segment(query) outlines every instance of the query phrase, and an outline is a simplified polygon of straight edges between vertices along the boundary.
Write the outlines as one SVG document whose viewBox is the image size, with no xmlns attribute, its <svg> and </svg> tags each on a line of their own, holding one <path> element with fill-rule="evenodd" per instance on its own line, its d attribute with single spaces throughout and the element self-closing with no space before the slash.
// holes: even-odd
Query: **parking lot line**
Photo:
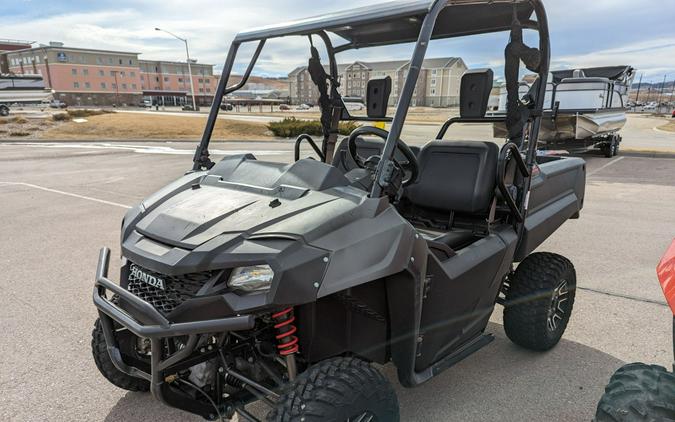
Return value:
<svg viewBox="0 0 675 422">
<path fill-rule="evenodd" d="M 130 210 L 131 206 L 126 205 L 104 200 L 90 197 L 69 192 L 62 191 L 41 186 L 27 183 L 19 182 L 0 182 L 0 185 L 9 186 L 22 186 L 58 194 L 73 197 L 103 204 L 108 205 L 114 206 Z"/>
<path fill-rule="evenodd" d="M 610 166 L 615 164 L 624 159 L 626 157 L 619 157 L 614 160 L 613 160 L 599 168 L 590 173 L 589 173 L 587 177 L 590 177 L 609 167 Z"/>
</svg>

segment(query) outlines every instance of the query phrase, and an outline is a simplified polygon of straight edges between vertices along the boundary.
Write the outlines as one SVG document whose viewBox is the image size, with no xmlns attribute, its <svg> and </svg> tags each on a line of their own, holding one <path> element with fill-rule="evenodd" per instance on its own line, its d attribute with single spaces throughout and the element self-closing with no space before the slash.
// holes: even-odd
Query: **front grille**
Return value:
<svg viewBox="0 0 675 422">
<path fill-rule="evenodd" d="M 194 297 L 203 286 L 218 273 L 214 271 L 209 271 L 178 276 L 168 276 L 156 273 L 145 269 L 132 263 L 129 268 L 128 285 L 127 290 L 150 304 L 156 309 L 164 314 L 168 314 L 185 301 Z M 163 289 L 157 285 L 163 285 Z"/>
</svg>

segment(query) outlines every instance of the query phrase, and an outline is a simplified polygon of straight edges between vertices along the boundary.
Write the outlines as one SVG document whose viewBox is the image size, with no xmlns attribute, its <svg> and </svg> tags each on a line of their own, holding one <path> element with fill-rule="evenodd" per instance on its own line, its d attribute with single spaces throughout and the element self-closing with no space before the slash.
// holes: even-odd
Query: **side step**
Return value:
<svg viewBox="0 0 675 422">
<path fill-rule="evenodd" d="M 474 353 L 491 343 L 494 339 L 494 335 L 490 334 L 482 334 L 466 344 L 451 354 L 439 360 L 439 361 L 432 365 L 431 370 L 432 376 L 435 376 L 453 366 Z"/>
</svg>

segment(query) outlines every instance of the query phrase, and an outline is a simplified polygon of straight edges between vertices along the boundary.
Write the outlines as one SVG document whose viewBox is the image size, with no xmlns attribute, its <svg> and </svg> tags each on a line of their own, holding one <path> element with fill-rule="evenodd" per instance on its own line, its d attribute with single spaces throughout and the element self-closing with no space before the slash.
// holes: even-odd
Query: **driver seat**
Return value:
<svg viewBox="0 0 675 422">
<path fill-rule="evenodd" d="M 495 203 L 496 178 L 499 154 L 499 148 L 497 144 L 490 142 L 467 141 L 463 142 L 432 141 L 423 147 L 418 157 L 420 172 L 417 183 L 407 188 L 405 196 L 412 209 L 412 221 L 420 224 L 426 228 L 430 226 L 437 229 L 427 230 L 423 229 L 419 232 L 429 241 L 430 247 L 440 243 L 455 251 L 480 239 L 486 232 L 485 223 L 489 218 Z"/>
</svg>

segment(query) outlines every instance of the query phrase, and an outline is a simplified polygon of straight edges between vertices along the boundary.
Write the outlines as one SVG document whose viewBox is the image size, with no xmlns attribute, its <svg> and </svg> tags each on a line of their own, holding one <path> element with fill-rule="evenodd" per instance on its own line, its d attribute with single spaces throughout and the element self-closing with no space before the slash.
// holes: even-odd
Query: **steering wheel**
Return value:
<svg viewBox="0 0 675 422">
<path fill-rule="evenodd" d="M 359 168 L 374 170 L 382 157 L 377 155 L 364 159 L 358 155 L 357 146 L 356 141 L 358 137 L 365 135 L 374 135 L 386 141 L 389 135 L 389 131 L 371 126 L 361 126 L 353 131 L 349 136 L 348 141 L 348 151 L 351 157 Z M 394 156 L 393 160 L 397 167 L 409 174 L 411 175 L 402 182 L 402 186 L 406 187 L 416 182 L 419 174 L 419 166 L 416 155 L 401 139 L 398 139 L 396 147 L 403 155 L 408 162 L 400 162 Z"/>
</svg>

